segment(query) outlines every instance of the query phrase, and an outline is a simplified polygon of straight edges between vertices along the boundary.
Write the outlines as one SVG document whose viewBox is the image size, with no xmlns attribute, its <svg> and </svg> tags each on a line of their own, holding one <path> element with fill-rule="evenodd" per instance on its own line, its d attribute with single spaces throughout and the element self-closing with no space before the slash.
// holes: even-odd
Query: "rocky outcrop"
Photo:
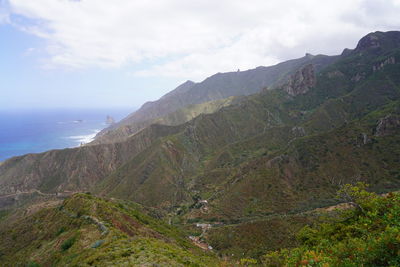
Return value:
<svg viewBox="0 0 400 267">
<path fill-rule="evenodd" d="M 400 126 L 400 117 L 395 115 L 389 115 L 379 120 L 375 130 L 375 135 L 378 136 L 385 136 L 389 135 L 394 134 L 396 130 L 399 130 Z"/>
<path fill-rule="evenodd" d="M 316 84 L 316 79 L 314 67 L 312 64 L 308 64 L 291 76 L 288 82 L 283 86 L 283 90 L 292 96 L 296 96 L 302 94 L 304 94 L 308 92 L 310 88 L 314 87 Z"/>
<path fill-rule="evenodd" d="M 341 71 L 337 70 L 333 71 L 327 73 L 328 78 L 344 77 L 345 76 Z"/>
<path fill-rule="evenodd" d="M 369 34 L 364 37 L 359 41 L 357 46 L 355 50 L 351 52 L 360 55 L 367 51 L 371 52 L 374 54 L 379 54 L 384 51 L 396 48 L 400 46 L 400 31 L 396 31 L 382 32 L 378 31 Z"/>
<path fill-rule="evenodd" d="M 106 124 L 110 125 L 115 123 L 115 122 L 114 118 L 108 115 L 107 114 L 106 120 Z"/>
<path fill-rule="evenodd" d="M 359 82 L 361 80 L 365 79 L 366 74 L 362 72 L 363 73 L 358 73 L 351 78 L 351 81 L 355 82 Z"/>
<path fill-rule="evenodd" d="M 395 64 L 396 62 L 395 57 L 391 56 L 393 57 L 390 57 L 385 60 L 384 61 L 374 65 L 372 68 L 373 72 L 379 71 L 379 70 L 383 69 L 383 67 L 389 64 Z"/>
<path fill-rule="evenodd" d="M 360 147 L 367 144 L 371 142 L 371 140 L 366 133 L 360 133 L 356 138 L 355 145 L 358 147 Z"/>
<path fill-rule="evenodd" d="M 109 229 L 108 228 L 105 224 L 105 223 L 101 221 L 95 217 L 87 215 L 83 215 L 82 218 L 87 220 L 91 223 L 97 225 L 100 231 L 101 231 L 101 235 L 105 235 L 109 233 Z"/>
<path fill-rule="evenodd" d="M 296 137 L 302 137 L 306 135 L 305 129 L 302 127 L 297 126 L 293 127 L 291 131 L 292 131 L 292 134 Z"/>
<path fill-rule="evenodd" d="M 368 135 L 364 133 L 361 133 L 360 138 L 361 136 L 362 142 L 363 146 L 364 145 L 368 143 L 369 141 Z"/>
<path fill-rule="evenodd" d="M 369 34 L 360 40 L 356 48 L 358 51 L 369 49 L 379 48 L 381 45 L 380 39 L 378 35 L 374 33 L 370 33 L 372 34 Z"/>
</svg>

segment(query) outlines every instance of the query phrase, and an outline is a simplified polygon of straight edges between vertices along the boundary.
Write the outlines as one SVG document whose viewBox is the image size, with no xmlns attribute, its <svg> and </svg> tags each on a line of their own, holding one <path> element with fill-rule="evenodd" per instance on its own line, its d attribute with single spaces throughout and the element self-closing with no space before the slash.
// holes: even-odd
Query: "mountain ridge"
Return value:
<svg viewBox="0 0 400 267">
<path fill-rule="evenodd" d="M 161 138 L 176 134 L 185 129 L 185 133 L 189 136 L 197 134 L 192 130 L 191 122 L 176 126 L 164 126 L 155 124 L 135 134 L 126 142 L 117 142 L 113 144 L 86 146 L 75 149 L 52 151 L 36 155 L 28 155 L 24 157 L 18 157 L 5 162 L 0 167 L 2 190 L 3 195 L 18 191 L 26 191 L 34 186 L 44 192 L 55 192 L 59 190 L 73 190 L 80 187 L 85 190 L 89 190 L 95 184 L 105 178 L 131 159 L 150 147 Z M 249 109 L 248 114 L 243 114 L 243 108 L 253 105 L 258 101 L 244 99 L 229 107 L 225 107 L 211 115 L 200 115 L 191 121 L 204 121 L 206 128 L 214 124 L 215 119 L 222 114 L 228 114 L 226 110 L 237 110 L 226 118 L 224 122 L 219 119 L 220 127 L 228 129 L 234 127 L 232 123 L 233 115 L 240 119 L 235 133 L 227 139 L 228 143 L 246 136 L 245 132 L 250 135 L 272 129 L 273 125 L 277 126 L 283 122 L 288 123 L 295 118 L 294 122 L 306 114 L 301 109 L 311 105 L 316 106 L 326 100 L 319 95 L 313 95 L 318 91 L 312 90 L 303 95 L 291 96 L 301 100 L 306 99 L 304 103 L 297 107 L 295 113 L 289 116 L 281 108 L 274 105 L 271 101 L 288 101 L 274 91 L 268 95 L 271 99 L 266 102 L 271 107 L 266 109 L 259 104 Z M 348 92 L 350 84 L 357 84 L 363 82 L 352 78 L 366 75 L 364 70 L 368 69 L 368 75 L 375 74 L 371 67 L 365 68 L 361 63 L 351 63 L 355 66 L 352 70 L 346 66 L 348 81 L 343 71 L 336 69 L 331 71 L 329 65 L 325 71 L 326 79 L 320 79 L 321 86 L 333 89 L 320 91 L 316 94 L 326 94 L 322 97 L 335 97 Z M 257 125 L 246 116 L 259 113 L 261 109 L 268 113 L 267 120 Z M 225 142 L 220 134 L 216 134 L 212 141 L 217 147 Z M 314 125 L 320 127 L 326 123 L 317 117 L 325 114 L 313 114 L 316 118 Z M 342 58 L 344 66 L 348 60 L 354 60 L 353 55 Z M 17 161 L 22 161 L 23 169 L 14 166 L 19 166 Z M 292 79 L 299 79 L 295 72 Z M 338 126 L 344 119 L 338 118 Z M 79 163 L 75 160 L 79 158 L 83 160 Z M 194 162 L 198 161 L 197 156 L 193 158 Z M 315 103 L 311 103 L 309 99 L 314 99 Z M 248 98 L 255 100 L 258 96 Z M 63 160 L 56 160 L 63 156 Z M 245 124 L 249 126 L 242 129 Z M 330 84 L 324 84 L 326 80 Z M 290 127 L 296 127 L 295 123 Z M 254 117 L 255 121 L 260 119 Z"/>
<path fill-rule="evenodd" d="M 163 96 L 158 100 L 151 102 L 146 102 L 140 109 L 129 115 L 124 119 L 99 133 L 93 143 L 95 144 L 105 142 L 120 141 L 124 139 L 119 136 L 127 137 L 132 134 L 154 122 L 161 117 L 188 106 L 222 99 L 234 96 L 250 95 L 258 92 L 265 88 L 272 88 L 284 83 L 288 76 L 294 72 L 304 64 L 314 64 L 316 72 L 325 66 L 336 60 L 337 56 L 331 56 L 319 55 L 313 56 L 308 54 L 301 58 L 286 61 L 272 66 L 266 67 L 261 66 L 251 70 L 215 74 L 198 83 L 187 81 Z M 119 130 L 119 134 L 112 133 Z M 187 122 L 183 120 L 179 123 Z"/>
<path fill-rule="evenodd" d="M 341 56 L 329 58 L 330 64 L 300 64 L 290 72 L 275 78 L 277 83 L 273 90 L 251 89 L 258 92 L 245 96 L 235 96 L 186 106 L 159 117 L 157 108 L 152 119 L 143 121 L 117 141 L 86 145 L 78 148 L 51 151 L 11 158 L 0 165 L 0 258 L 8 263 L 32 264 L 39 262 L 47 266 L 51 263 L 85 265 L 107 265 L 129 263 L 141 264 L 154 263 L 161 257 L 163 262 L 172 265 L 214 266 L 241 264 L 228 261 L 233 258 L 243 260 L 242 265 L 261 259 L 268 251 L 296 246 L 295 234 L 301 227 L 314 223 L 320 215 L 313 213 L 317 209 L 337 205 L 336 192 L 345 185 L 361 182 L 370 184 L 370 190 L 381 193 L 400 190 L 400 32 L 376 32 L 364 36 L 353 50 L 344 50 Z M 176 98 L 177 103 L 184 102 L 182 95 L 196 89 L 196 83 L 188 81 L 176 91 L 167 94 L 163 99 Z M 308 55 L 301 63 L 308 62 L 317 56 Z M 207 90 L 199 95 L 199 99 L 207 99 Z M 242 74 L 216 74 L 223 81 L 225 76 Z M 205 254 L 199 250 L 199 246 L 206 250 Z M 152 108 L 153 102 L 144 106 Z M 27 235 L 28 229 L 34 235 Z"/>
</svg>

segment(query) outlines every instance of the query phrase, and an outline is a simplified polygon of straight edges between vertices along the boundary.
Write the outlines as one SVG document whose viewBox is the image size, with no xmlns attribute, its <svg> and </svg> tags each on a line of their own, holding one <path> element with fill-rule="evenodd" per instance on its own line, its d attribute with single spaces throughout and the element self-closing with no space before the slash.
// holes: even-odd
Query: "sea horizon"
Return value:
<svg viewBox="0 0 400 267">
<path fill-rule="evenodd" d="M 0 162 L 3 162 L 12 157 L 33 153 L 39 153 L 55 149 L 73 148 L 91 142 L 100 131 L 110 125 L 106 123 L 107 116 L 111 116 L 116 122 L 122 119 L 135 110 L 132 108 L 83 108 L 79 109 L 73 108 L 37 108 L 35 109 L 24 109 L 0 110 Z"/>
</svg>

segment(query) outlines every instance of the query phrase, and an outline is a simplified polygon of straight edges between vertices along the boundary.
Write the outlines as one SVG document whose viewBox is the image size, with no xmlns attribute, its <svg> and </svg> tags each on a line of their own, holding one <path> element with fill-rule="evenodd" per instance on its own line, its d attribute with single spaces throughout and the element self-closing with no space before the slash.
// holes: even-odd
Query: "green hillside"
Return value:
<svg viewBox="0 0 400 267">
<path fill-rule="evenodd" d="M 134 157 L 96 186 L 95 192 L 115 197 L 127 198 L 151 206 L 162 208 L 191 205 L 196 198 L 207 199 L 212 207 L 207 216 L 234 218 L 267 213 L 304 209 L 312 203 L 328 201 L 337 188 L 339 182 L 349 182 L 361 179 L 376 185 L 376 191 L 399 187 L 396 178 L 384 178 L 399 167 L 395 159 L 398 149 L 396 144 L 398 127 L 394 124 L 394 133 L 379 135 L 375 133 L 380 120 L 388 116 L 398 117 L 399 81 L 399 64 L 388 65 L 377 72 L 372 72 L 373 66 L 389 57 L 399 58 L 399 50 L 396 46 L 380 57 L 349 55 L 318 74 L 316 86 L 305 93 L 294 97 L 281 90 L 268 91 L 247 98 L 240 102 L 208 115 L 202 115 L 183 125 L 177 133 L 159 139 L 148 148 Z M 362 72 L 366 74 L 362 81 L 351 81 L 352 77 Z"/>
<path fill-rule="evenodd" d="M 125 118 L 121 121 L 105 129 L 98 134 L 93 144 L 106 143 L 122 141 L 153 123 L 166 123 L 169 125 L 174 125 L 183 123 L 193 118 L 192 114 L 207 113 L 218 110 L 218 106 L 226 102 L 226 98 L 249 95 L 257 93 L 266 88 L 274 88 L 285 82 L 295 71 L 307 64 L 313 64 L 318 71 L 336 60 L 337 56 L 314 55 L 307 54 L 304 57 L 283 62 L 273 66 L 265 67 L 261 66 L 251 70 L 215 74 L 201 82 L 197 83 L 189 81 L 182 84 L 156 101 L 144 103 L 142 107 Z"/>
<path fill-rule="evenodd" d="M 236 96 L 237 97 L 232 96 L 227 98 L 210 101 L 198 104 L 189 105 L 165 115 L 150 119 L 138 122 L 126 124 L 119 126 L 114 129 L 101 134 L 101 136 L 97 137 L 90 145 L 106 143 L 120 142 L 127 139 L 128 137 L 153 124 L 157 124 L 174 126 L 182 124 L 189 121 L 194 118 L 202 114 L 208 114 L 213 113 L 224 107 L 228 106 L 232 104 L 240 101 L 240 97 Z"/>
<path fill-rule="evenodd" d="M 400 223 L 399 221 L 400 193 L 390 193 L 385 196 L 378 196 L 373 193 L 369 193 L 363 190 L 359 187 L 354 187 L 347 185 L 339 192 L 355 202 L 353 202 L 354 208 L 345 210 L 339 212 L 338 216 L 328 222 L 304 228 L 298 233 L 298 238 L 302 245 L 296 248 L 289 250 L 285 249 L 267 254 L 263 258 L 263 265 L 268 266 L 399 266 L 400 262 L 400 257 L 399 253 L 400 249 Z"/>
<path fill-rule="evenodd" d="M 145 105 L 151 112 L 140 111 L 136 121 L 124 133 L 110 131 L 108 141 L 72 149 L 58 150 L 12 158 L 0 165 L 0 207 L 3 224 L 0 228 L 0 254 L 5 263 L 14 263 L 16 254 L 22 265 L 32 261 L 46 266 L 52 263 L 77 265 L 150 264 L 208 266 L 227 263 L 216 258 L 243 259 L 242 264 L 260 263 L 297 266 L 305 260 L 313 266 L 361 263 L 372 267 L 375 260 L 343 260 L 342 254 L 355 242 L 369 239 L 375 252 L 381 244 L 378 235 L 393 239 L 397 233 L 380 226 L 398 227 L 389 220 L 377 225 L 373 237 L 350 236 L 352 226 L 363 233 L 367 230 L 360 225 L 370 215 L 352 210 L 344 213 L 353 218 L 345 222 L 351 243 L 341 243 L 344 239 L 330 241 L 329 235 L 337 236 L 335 222 L 320 231 L 311 229 L 303 239 L 295 239 L 300 228 L 321 221 L 321 210 L 347 200 L 338 200 L 335 193 L 346 184 L 368 183 L 371 191 L 378 193 L 394 192 L 400 189 L 400 32 L 374 32 L 362 38 L 354 50 L 347 49 L 333 60 L 324 57 L 290 62 L 290 72 L 283 64 L 273 67 L 275 90 L 263 90 L 251 95 L 206 102 L 199 101 L 213 90 L 208 86 L 195 97 L 199 102 L 163 113 L 165 105 L 181 101 L 183 96 L 188 97 L 196 85 L 190 83 L 167 95 L 158 107 L 155 103 Z M 376 213 L 396 215 L 397 194 L 382 198 L 361 191 L 366 210 Z M 73 193 L 87 191 L 94 195 L 76 194 L 59 206 L 33 212 L 29 205 L 53 202 Z M 215 254 L 206 255 L 188 239 L 189 235 L 203 244 L 211 245 Z M 331 262 L 327 257 L 327 243 L 339 241 Z M 225 75 L 218 75 L 201 85 L 221 84 Z M 232 78 L 225 86 L 233 81 L 253 81 L 251 71 L 241 75 L 247 79 Z M 385 203 L 391 198 L 395 206 L 386 208 L 377 202 Z M 157 214 L 157 220 L 144 213 Z M 314 254 L 319 261 L 309 262 Z M 23 207 L 31 211 L 21 215 Z M 24 235 L 28 230 L 33 229 L 32 235 Z M 283 66 L 286 71 L 275 73 Z M 236 86 L 230 92 L 244 88 Z M 289 249 L 279 252 L 271 252 L 280 249 Z M 336 213 L 329 213 L 336 219 Z M 388 260 L 387 264 L 397 264 Z"/>
<path fill-rule="evenodd" d="M 54 207 L 44 208 L 34 213 L 3 225 L 0 231 L 0 260 L 3 266 L 137 266 L 153 266 L 157 264 L 172 266 L 218 266 L 219 262 L 212 253 L 208 255 L 194 245 L 190 241 L 181 231 L 145 214 L 140 206 L 129 202 L 123 201 L 104 200 L 87 194 L 76 194 Z"/>
</svg>

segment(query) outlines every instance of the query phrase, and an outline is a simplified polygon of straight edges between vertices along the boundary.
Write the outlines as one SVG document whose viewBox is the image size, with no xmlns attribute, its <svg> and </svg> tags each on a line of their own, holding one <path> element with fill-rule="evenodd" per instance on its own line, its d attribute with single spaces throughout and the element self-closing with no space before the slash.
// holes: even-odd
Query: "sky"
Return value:
<svg viewBox="0 0 400 267">
<path fill-rule="evenodd" d="M 377 31 L 400 30 L 400 0 L 248 0 L 153 0 L 0 0 L 0 109 L 41 108 L 118 108 L 136 108 L 147 101 L 157 99 L 186 80 L 198 82 L 215 73 L 250 69 L 255 67 L 272 65 L 285 60 L 301 57 L 306 53 L 331 55 L 340 54 L 344 48 L 354 48 L 360 38 L 370 32 Z"/>
</svg>

